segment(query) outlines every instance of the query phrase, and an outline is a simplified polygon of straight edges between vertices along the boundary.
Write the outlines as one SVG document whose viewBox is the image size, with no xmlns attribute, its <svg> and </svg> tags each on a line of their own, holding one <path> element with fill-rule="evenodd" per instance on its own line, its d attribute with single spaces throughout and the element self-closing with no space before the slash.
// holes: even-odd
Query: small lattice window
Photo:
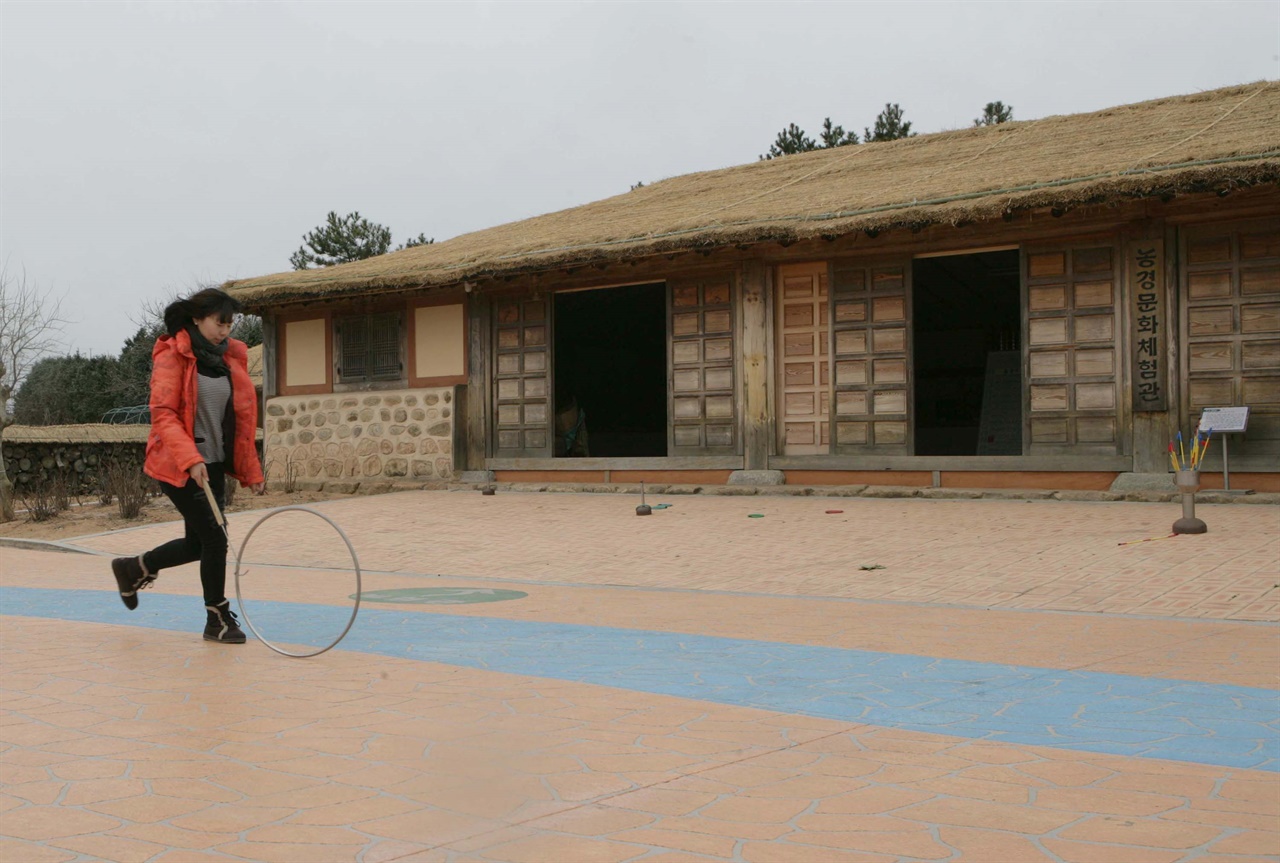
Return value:
<svg viewBox="0 0 1280 863">
<path fill-rule="evenodd" d="M 339 358 L 338 379 L 339 383 L 354 383 L 401 380 L 404 376 L 401 330 L 403 318 L 399 312 L 384 313 L 343 317 L 336 320 L 337 354 Z"/>
</svg>

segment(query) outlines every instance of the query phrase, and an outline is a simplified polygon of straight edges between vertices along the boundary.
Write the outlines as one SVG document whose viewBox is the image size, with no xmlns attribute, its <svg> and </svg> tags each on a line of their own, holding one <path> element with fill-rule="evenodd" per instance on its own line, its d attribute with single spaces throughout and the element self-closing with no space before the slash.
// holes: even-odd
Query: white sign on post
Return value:
<svg viewBox="0 0 1280 863">
<path fill-rule="evenodd" d="M 1204 409 L 1200 421 L 1199 427 L 1201 431 L 1222 433 L 1243 432 L 1247 430 L 1249 407 L 1212 407 Z"/>
<path fill-rule="evenodd" d="M 1227 439 L 1227 433 L 1241 433 L 1247 430 L 1249 407 L 1242 406 L 1238 407 L 1210 407 L 1203 410 L 1197 431 L 1211 434 L 1217 432 L 1222 436 L 1223 448 L 1223 485 L 1225 491 L 1230 491 Z"/>
</svg>

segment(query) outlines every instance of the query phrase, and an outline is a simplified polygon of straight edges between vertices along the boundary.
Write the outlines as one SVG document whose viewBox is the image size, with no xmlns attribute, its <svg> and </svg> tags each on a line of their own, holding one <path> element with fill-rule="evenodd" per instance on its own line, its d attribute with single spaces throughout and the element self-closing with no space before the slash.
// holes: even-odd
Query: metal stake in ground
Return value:
<svg viewBox="0 0 1280 863">
<path fill-rule="evenodd" d="M 636 515 L 641 516 L 647 516 L 652 514 L 652 509 L 645 501 L 645 486 L 643 480 L 641 483 L 641 491 L 642 501 L 640 505 L 636 507 Z"/>
</svg>

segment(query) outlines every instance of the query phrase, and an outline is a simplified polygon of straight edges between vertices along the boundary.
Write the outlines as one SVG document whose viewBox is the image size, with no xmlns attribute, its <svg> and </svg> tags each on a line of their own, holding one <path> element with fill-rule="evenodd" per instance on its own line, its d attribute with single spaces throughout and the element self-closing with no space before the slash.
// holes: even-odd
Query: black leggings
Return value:
<svg viewBox="0 0 1280 863">
<path fill-rule="evenodd" d="M 205 606 L 217 605 L 225 600 L 227 541 L 226 535 L 212 513 L 203 490 L 194 479 L 189 479 L 185 486 L 179 487 L 160 481 L 161 489 L 183 516 L 186 536 L 166 543 L 144 554 L 143 562 L 148 572 L 154 574 L 161 570 L 199 560 Z M 207 463 L 209 484 L 220 508 L 225 509 L 225 466 L 221 463 Z"/>
</svg>

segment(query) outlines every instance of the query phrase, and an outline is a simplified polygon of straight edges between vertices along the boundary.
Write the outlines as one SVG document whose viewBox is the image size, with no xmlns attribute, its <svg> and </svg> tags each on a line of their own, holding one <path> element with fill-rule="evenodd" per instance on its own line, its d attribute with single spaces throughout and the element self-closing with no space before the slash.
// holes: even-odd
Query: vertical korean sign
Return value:
<svg viewBox="0 0 1280 863">
<path fill-rule="evenodd" d="M 1156 239 L 1130 242 L 1127 247 L 1130 307 L 1132 325 L 1131 358 L 1133 411 L 1165 411 L 1168 406 L 1166 360 L 1169 334 L 1164 291 L 1164 269 L 1163 240 Z"/>
</svg>

